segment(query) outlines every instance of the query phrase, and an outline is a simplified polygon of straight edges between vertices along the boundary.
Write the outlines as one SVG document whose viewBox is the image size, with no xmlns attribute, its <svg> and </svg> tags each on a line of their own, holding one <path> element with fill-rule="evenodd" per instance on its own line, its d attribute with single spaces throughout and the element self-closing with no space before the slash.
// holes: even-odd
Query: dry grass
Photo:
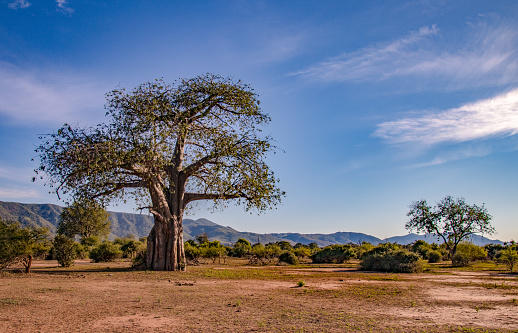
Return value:
<svg viewBox="0 0 518 333">
<path fill-rule="evenodd" d="M 7 273 L 0 274 L 0 326 L 3 332 L 226 332 L 502 332 L 518 330 L 517 312 L 518 308 L 518 278 L 497 269 L 452 269 L 445 266 L 433 266 L 424 274 L 388 274 L 357 271 L 354 264 L 338 265 L 270 266 L 256 267 L 246 266 L 244 261 L 232 260 L 224 264 L 211 264 L 189 267 L 187 272 L 130 271 L 128 262 L 102 264 L 78 263 L 70 269 L 57 268 L 54 262 L 37 262 L 31 274 Z"/>
</svg>

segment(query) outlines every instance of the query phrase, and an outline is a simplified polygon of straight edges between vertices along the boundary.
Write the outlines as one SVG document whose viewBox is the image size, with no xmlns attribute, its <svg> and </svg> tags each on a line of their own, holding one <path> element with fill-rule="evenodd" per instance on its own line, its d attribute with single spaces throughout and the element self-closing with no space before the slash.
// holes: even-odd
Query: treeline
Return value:
<svg viewBox="0 0 518 333">
<path fill-rule="evenodd" d="M 420 272 L 424 263 L 437 263 L 445 260 L 452 261 L 453 266 L 466 266 L 481 260 L 504 263 L 512 272 L 518 260 L 518 244 L 511 242 L 504 245 L 490 244 L 482 247 L 466 242 L 459 243 L 452 259 L 445 243 L 440 245 L 419 240 L 409 245 L 400 245 L 392 243 L 386 243 L 375 246 L 367 242 L 359 244 L 330 245 L 321 248 L 316 243 L 304 244 L 298 243 L 293 245 L 286 241 L 265 244 L 259 243 L 251 244 L 248 240 L 240 238 L 233 246 L 226 246 L 217 241 L 209 241 L 207 234 L 202 234 L 184 243 L 186 257 L 190 266 L 213 262 L 225 263 L 228 258 L 241 258 L 246 260 L 248 265 L 297 265 L 301 263 L 334 263 L 341 264 L 353 259 L 359 260 L 360 269 L 388 272 Z M 96 235 L 84 235 L 80 237 L 72 237 L 64 233 L 56 235 L 53 239 L 49 238 L 47 229 L 29 227 L 23 228 L 17 222 L 5 222 L 0 219 L 0 269 L 4 269 L 15 263 L 22 263 L 29 273 L 33 258 L 54 259 L 63 267 L 68 267 L 77 259 L 90 259 L 95 262 L 104 262 L 127 258 L 131 260 L 134 267 L 145 267 L 144 262 L 146 255 L 146 238 L 135 239 L 133 235 L 111 241 L 105 240 Z"/>
<path fill-rule="evenodd" d="M 446 260 L 451 260 L 454 266 L 467 266 L 475 262 L 484 260 L 505 263 L 511 272 L 518 261 L 518 245 L 513 241 L 504 245 L 489 244 L 483 247 L 467 242 L 462 242 L 457 245 L 455 255 L 451 258 L 451 254 L 446 244 L 430 244 L 423 240 L 419 240 L 409 245 L 402 245 L 391 243 L 385 243 L 375 246 L 367 242 L 359 244 L 330 245 L 322 248 L 315 243 L 305 244 L 298 243 L 293 245 L 286 241 L 264 244 L 259 243 L 251 244 L 248 240 L 240 238 L 233 246 L 224 246 L 218 241 L 209 241 L 207 235 L 200 235 L 194 240 L 190 240 L 185 243 L 185 253 L 190 265 L 199 265 L 203 260 L 225 262 L 226 258 L 231 257 L 247 258 L 249 265 L 286 264 L 296 265 L 303 261 L 314 263 L 344 263 L 352 259 L 360 260 L 360 269 L 389 272 L 417 272 L 421 270 L 424 263 L 436 263 Z"/>
</svg>

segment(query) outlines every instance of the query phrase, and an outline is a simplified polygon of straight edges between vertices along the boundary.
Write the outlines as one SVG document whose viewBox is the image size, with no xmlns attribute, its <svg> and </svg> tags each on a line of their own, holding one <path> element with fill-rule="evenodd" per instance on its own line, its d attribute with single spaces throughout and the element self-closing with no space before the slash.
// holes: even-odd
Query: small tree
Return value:
<svg viewBox="0 0 518 333">
<path fill-rule="evenodd" d="M 69 267 L 73 264 L 73 260 L 75 259 L 77 254 L 76 247 L 73 240 L 66 236 L 58 233 L 55 237 L 52 243 L 53 247 L 52 251 L 53 257 L 57 260 L 59 265 L 63 267 Z"/>
<path fill-rule="evenodd" d="M 243 257 L 251 253 L 252 249 L 252 247 L 249 241 L 245 239 L 241 238 L 239 238 L 236 242 L 233 247 L 233 252 L 234 256 L 241 257 Z"/>
<path fill-rule="evenodd" d="M 201 245 L 207 242 L 209 242 L 209 238 L 206 232 L 203 232 L 195 236 L 196 242 L 198 242 L 199 245 Z"/>
<path fill-rule="evenodd" d="M 410 206 L 410 210 L 407 214 L 411 219 L 405 224 L 406 230 L 432 234 L 442 239 L 447 249 L 452 261 L 457 251 L 457 247 L 460 242 L 466 239 L 471 235 L 478 233 L 483 234 L 492 234 L 495 230 L 490 224 L 491 216 L 483 205 L 480 207 L 476 205 L 468 205 L 463 198 L 459 198 L 455 199 L 451 196 L 447 196 L 433 207 L 424 200 L 413 202 Z"/>
<path fill-rule="evenodd" d="M 4 269 L 15 263 L 20 262 L 24 265 L 26 273 L 30 273 L 31 266 L 34 253 L 39 250 L 44 243 L 48 242 L 47 238 L 48 230 L 47 228 L 34 228 L 32 227 L 22 228 L 18 222 L 11 222 L 3 221 L 0 217 L 0 269 Z"/>
<path fill-rule="evenodd" d="M 518 253 L 516 250 L 511 247 L 507 247 L 501 251 L 500 255 L 498 260 L 506 264 L 512 273 L 515 265 L 518 261 Z"/>
<path fill-rule="evenodd" d="M 83 239 L 95 236 L 106 238 L 110 231 L 110 225 L 109 216 L 105 209 L 100 204 L 90 200 L 83 200 L 81 201 L 76 201 L 71 205 L 65 208 L 61 214 L 58 229 L 58 234 L 62 234 L 70 238 L 79 235 Z"/>
</svg>

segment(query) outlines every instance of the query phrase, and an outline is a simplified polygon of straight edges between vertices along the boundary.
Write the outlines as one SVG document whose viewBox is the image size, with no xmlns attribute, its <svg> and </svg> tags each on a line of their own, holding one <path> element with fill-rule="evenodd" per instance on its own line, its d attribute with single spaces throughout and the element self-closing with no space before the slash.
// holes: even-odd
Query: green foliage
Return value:
<svg viewBox="0 0 518 333">
<path fill-rule="evenodd" d="M 187 260 L 188 260 L 195 264 L 199 264 L 199 260 L 201 256 L 201 251 L 197 244 L 193 241 L 191 240 L 184 243 L 184 249 Z"/>
<path fill-rule="evenodd" d="M 275 243 L 281 248 L 281 250 L 285 251 L 289 251 L 293 250 L 293 248 L 291 244 L 287 241 L 279 241 Z"/>
<path fill-rule="evenodd" d="M 294 248 L 294 253 L 297 257 L 301 259 L 310 257 L 312 255 L 312 251 L 309 247 L 303 246 L 295 249 Z"/>
<path fill-rule="evenodd" d="M 488 254 L 488 258 L 492 260 L 497 259 L 501 251 L 505 248 L 503 245 L 497 244 L 488 244 L 484 246 L 484 248 Z"/>
<path fill-rule="evenodd" d="M 234 256 L 238 257 L 242 257 L 246 256 L 250 254 L 252 250 L 252 247 L 249 241 L 245 239 L 241 238 L 239 238 L 234 245 L 232 251 Z"/>
<path fill-rule="evenodd" d="M 276 259 L 278 259 L 283 252 L 279 245 L 275 243 L 271 243 L 266 245 L 266 246 L 260 243 L 256 243 L 252 248 L 251 254 L 249 256 L 249 264 L 270 264 Z"/>
<path fill-rule="evenodd" d="M 426 256 L 425 259 L 427 259 L 429 263 L 437 263 L 441 261 L 443 256 L 439 251 L 435 250 L 430 250 L 426 252 Z"/>
<path fill-rule="evenodd" d="M 290 251 L 283 251 L 279 257 L 279 262 L 283 262 L 288 264 L 291 265 L 298 265 L 299 263 L 297 256 L 292 252 Z"/>
<path fill-rule="evenodd" d="M 63 267 L 69 267 L 73 264 L 73 260 L 76 258 L 77 254 L 76 247 L 73 240 L 64 235 L 59 234 L 55 236 L 55 237 L 52 243 L 53 248 L 52 250 L 53 258 L 57 260 L 59 265 Z"/>
<path fill-rule="evenodd" d="M 100 244 L 101 242 L 100 238 L 98 236 L 94 235 L 80 239 L 80 243 L 88 248 L 94 247 Z"/>
<path fill-rule="evenodd" d="M 143 243 L 139 241 L 135 240 L 133 235 L 129 235 L 123 238 L 117 238 L 112 242 L 115 244 L 119 245 L 121 250 L 123 253 L 123 257 L 125 258 L 129 258 L 133 259 L 136 256 L 137 252 L 143 249 L 144 243 Z"/>
<path fill-rule="evenodd" d="M 360 265 L 360 269 L 365 270 L 388 272 L 395 272 L 410 273 L 422 271 L 422 266 L 420 260 L 420 256 L 416 253 L 400 248 L 397 244 L 385 243 L 386 244 L 381 244 L 364 254 L 362 261 Z"/>
<path fill-rule="evenodd" d="M 62 234 L 70 238 L 79 235 L 81 239 L 95 236 L 106 237 L 110 231 L 110 225 L 109 216 L 105 209 L 98 203 L 91 200 L 83 199 L 85 200 L 75 201 L 72 205 L 65 207 L 60 216 L 60 220 L 58 226 L 58 234 Z"/>
<path fill-rule="evenodd" d="M 156 232 L 147 244 L 154 249 L 150 264 L 153 269 L 184 269 L 183 252 L 173 258 L 168 242 L 173 242 L 173 247 L 180 245 L 179 229 L 181 225 L 172 221 L 181 221 L 186 207 L 191 201 L 210 200 L 217 206 L 225 206 L 230 199 L 249 210 L 256 209 L 261 212 L 273 207 L 279 203 L 284 194 L 277 186 L 278 180 L 265 162 L 266 157 L 277 148 L 272 145 L 272 138 L 261 135 L 261 127 L 269 122 L 269 117 L 260 110 L 256 94 L 248 85 L 212 74 L 206 74 L 190 79 L 184 79 L 175 84 L 168 84 L 161 80 L 141 84 L 129 93 L 122 88 L 116 89 L 107 94 L 107 123 L 87 128 L 74 127 L 66 124 L 53 134 L 41 137 L 42 143 L 37 149 L 40 159 L 40 165 L 37 172 L 45 175 L 50 186 L 55 187 L 57 193 L 68 193 L 75 198 L 96 198 L 104 203 L 132 196 L 150 209 L 155 217 Z"/>
<path fill-rule="evenodd" d="M 510 246 L 509 246 L 504 249 L 501 252 L 498 260 L 503 263 L 507 265 L 511 272 L 513 272 L 513 269 L 515 265 L 518 261 L 518 251 L 514 248 Z"/>
<path fill-rule="evenodd" d="M 121 258 L 123 253 L 119 245 L 109 241 L 105 241 L 90 251 L 90 258 L 94 260 L 94 262 L 104 262 L 113 261 L 116 259 Z"/>
<path fill-rule="evenodd" d="M 459 243 L 471 235 L 477 233 L 486 234 L 492 234 L 495 230 L 490 224 L 492 217 L 484 206 L 468 205 L 463 198 L 459 198 L 455 199 L 450 196 L 446 196 L 433 207 L 424 200 L 413 202 L 410 206 L 410 210 L 407 214 L 410 218 L 405 227 L 410 231 L 414 230 L 419 233 L 422 232 L 429 233 L 441 238 L 446 246 L 452 259 L 457 251 L 457 247 Z"/>
<path fill-rule="evenodd" d="M 412 244 L 410 248 L 411 248 L 412 252 L 419 254 L 423 259 L 427 259 L 429 263 L 437 263 L 441 261 L 445 254 L 438 245 L 434 243 L 430 244 L 423 240 L 417 240 Z"/>
<path fill-rule="evenodd" d="M 372 250 L 374 247 L 375 246 L 368 242 L 362 242 L 355 250 L 356 254 L 356 258 L 361 259 L 365 253 L 366 253 Z"/>
<path fill-rule="evenodd" d="M 314 263 L 343 263 L 355 256 L 355 251 L 351 245 L 339 245 L 335 244 L 335 245 L 326 246 L 321 250 L 313 254 L 311 258 Z"/>
<path fill-rule="evenodd" d="M 201 252 L 201 256 L 204 258 L 211 259 L 214 263 L 217 259 L 221 260 L 221 258 L 223 258 L 227 255 L 227 251 L 225 247 L 218 241 L 217 240 L 215 241 L 202 243 L 199 248 Z"/>
<path fill-rule="evenodd" d="M 457 247 L 456 255 L 452 258 L 453 265 L 460 266 L 465 266 L 474 261 L 486 259 L 487 255 L 487 251 L 482 247 L 480 247 L 468 242 L 461 242 Z"/>
<path fill-rule="evenodd" d="M 0 217 L 0 270 L 2 270 L 14 263 L 22 261 L 26 267 L 26 272 L 30 271 L 30 267 L 33 255 L 38 254 L 48 249 L 48 242 L 47 238 L 48 230 L 47 228 L 36 228 L 32 227 L 22 228 L 18 222 L 11 222 L 3 221 Z"/>
<path fill-rule="evenodd" d="M 126 258 L 134 258 L 136 254 L 139 250 L 142 250 L 144 245 L 142 242 L 134 240 L 135 239 L 131 239 L 121 244 L 121 249 L 123 253 L 123 257 Z"/>
</svg>

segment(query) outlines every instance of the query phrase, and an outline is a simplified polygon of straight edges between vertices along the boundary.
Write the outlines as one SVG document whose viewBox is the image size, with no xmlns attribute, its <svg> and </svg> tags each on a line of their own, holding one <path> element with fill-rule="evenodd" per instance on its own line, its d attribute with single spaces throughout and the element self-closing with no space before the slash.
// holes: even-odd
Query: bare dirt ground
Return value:
<svg viewBox="0 0 518 333">
<path fill-rule="evenodd" d="M 0 332 L 289 332 L 518 332 L 518 277 L 501 270 L 463 270 L 438 266 L 422 274 L 389 274 L 357 271 L 354 264 L 292 267 L 285 266 L 251 267 L 239 261 L 189 267 L 187 272 L 130 271 L 128 262 L 95 264 L 82 261 L 67 269 L 57 267 L 55 262 L 42 261 L 35 263 L 31 274 L 9 272 L 0 274 Z"/>
</svg>

